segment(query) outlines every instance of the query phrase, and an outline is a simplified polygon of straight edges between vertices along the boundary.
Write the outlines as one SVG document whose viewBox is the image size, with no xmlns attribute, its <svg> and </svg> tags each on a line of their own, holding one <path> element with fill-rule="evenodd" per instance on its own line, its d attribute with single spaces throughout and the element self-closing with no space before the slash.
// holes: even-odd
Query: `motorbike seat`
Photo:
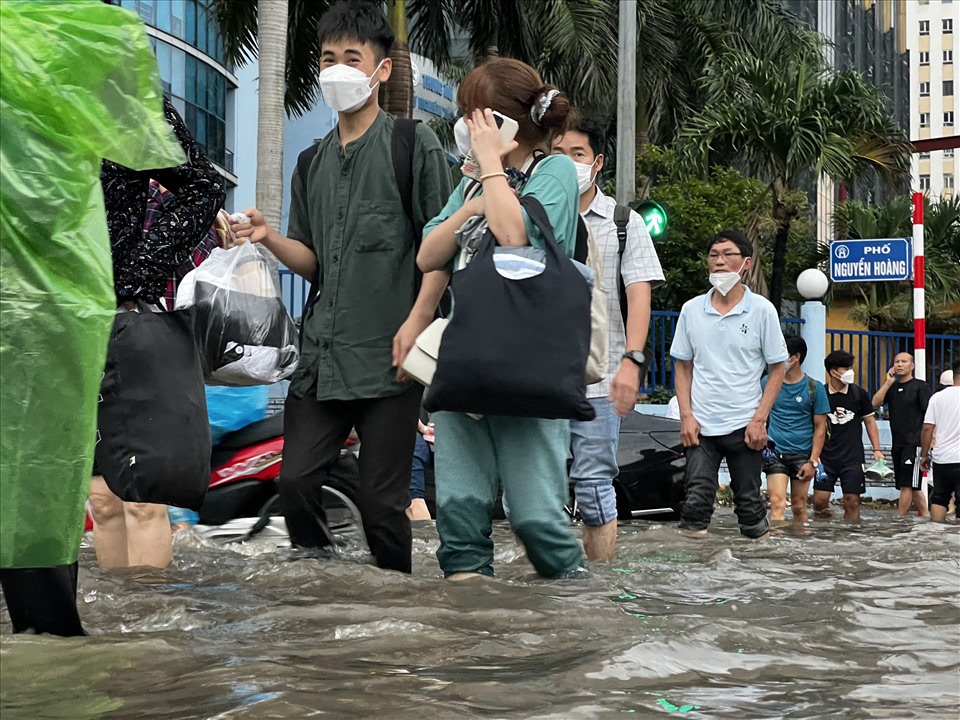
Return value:
<svg viewBox="0 0 960 720">
<path fill-rule="evenodd" d="M 280 412 L 223 436 L 220 441 L 214 448 L 218 450 L 239 450 L 261 442 L 262 442 L 283 436 L 283 413 Z"/>
</svg>

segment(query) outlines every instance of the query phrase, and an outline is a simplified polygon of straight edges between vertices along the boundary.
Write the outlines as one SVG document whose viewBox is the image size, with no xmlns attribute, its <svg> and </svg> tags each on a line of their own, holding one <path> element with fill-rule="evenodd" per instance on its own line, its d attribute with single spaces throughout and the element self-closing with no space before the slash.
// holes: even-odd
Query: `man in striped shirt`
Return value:
<svg viewBox="0 0 960 720">
<path fill-rule="evenodd" d="M 571 421 L 572 466 L 571 471 L 577 503 L 584 525 L 583 545 L 588 560 L 612 561 L 617 531 L 617 506 L 613 480 L 618 475 L 617 452 L 621 419 L 634 409 L 640 384 L 651 311 L 651 289 L 663 283 L 664 276 L 650 236 L 641 217 L 631 210 L 625 249 L 620 259 L 617 228 L 614 220 L 615 200 L 603 194 L 596 183 L 604 161 L 602 150 L 603 134 L 595 122 L 578 117 L 568 130 L 554 141 L 553 152 L 568 155 L 576 165 L 580 189 L 579 211 L 592 230 L 603 258 L 602 286 L 607 293 L 609 326 L 609 359 L 606 378 L 588 387 L 587 395 L 596 412 L 595 420 L 587 422 Z M 620 303 L 621 279 L 626 291 L 627 316 L 625 325 Z"/>
</svg>

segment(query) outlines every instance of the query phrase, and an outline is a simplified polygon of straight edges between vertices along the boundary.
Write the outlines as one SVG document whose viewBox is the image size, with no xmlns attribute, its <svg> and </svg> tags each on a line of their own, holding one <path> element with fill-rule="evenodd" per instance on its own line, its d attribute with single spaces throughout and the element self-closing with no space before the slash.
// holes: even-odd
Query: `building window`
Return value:
<svg viewBox="0 0 960 720">
<path fill-rule="evenodd" d="M 922 160 L 926 160 L 930 159 L 930 155 L 931 155 L 929 151 L 921 151 L 919 154 L 919 159 Z"/>
<path fill-rule="evenodd" d="M 920 85 L 920 93 L 919 93 L 921 97 L 930 97 L 930 82 L 922 82 L 918 85 Z"/>
<path fill-rule="evenodd" d="M 921 36 L 930 35 L 930 20 L 919 20 L 919 33 Z"/>
<path fill-rule="evenodd" d="M 942 22 L 942 29 L 944 34 L 953 34 L 953 19 L 944 19 Z M 929 29 L 929 22 L 928 24 L 928 31 Z"/>
<path fill-rule="evenodd" d="M 944 188 L 954 189 L 954 175 L 951 173 L 945 173 L 943 176 L 943 184 Z"/>
<path fill-rule="evenodd" d="M 920 51 L 919 54 L 919 63 L 922 67 L 930 64 L 930 55 L 928 51 Z"/>
<path fill-rule="evenodd" d="M 952 49 L 948 50 L 943 50 L 943 62 L 946 64 L 953 64 L 953 50 Z"/>
<path fill-rule="evenodd" d="M 954 111 L 948 111 L 943 113 L 943 125 L 951 128 L 954 124 Z"/>
<path fill-rule="evenodd" d="M 943 159 L 950 159 L 954 158 L 955 152 L 954 148 L 948 148 L 943 150 Z"/>
<path fill-rule="evenodd" d="M 925 128 L 930 126 L 930 113 L 920 113 L 920 127 Z"/>
<path fill-rule="evenodd" d="M 943 81 L 942 87 L 944 96 L 952 96 L 954 93 L 954 83 L 953 79 L 948 81 Z"/>
<path fill-rule="evenodd" d="M 919 175 L 919 186 L 920 190 L 930 190 L 930 175 Z"/>
</svg>

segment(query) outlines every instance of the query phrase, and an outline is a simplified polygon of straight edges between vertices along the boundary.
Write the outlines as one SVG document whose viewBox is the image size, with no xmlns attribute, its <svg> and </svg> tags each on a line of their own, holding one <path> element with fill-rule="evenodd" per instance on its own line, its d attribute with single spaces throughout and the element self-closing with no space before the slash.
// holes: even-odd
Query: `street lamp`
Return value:
<svg viewBox="0 0 960 720">
<path fill-rule="evenodd" d="M 807 354 L 802 366 L 805 373 L 814 378 L 823 379 L 825 371 L 824 362 L 826 354 L 826 312 L 824 304 L 820 300 L 829 288 L 829 279 L 820 269 L 811 268 L 801 272 L 797 279 L 797 290 L 806 301 L 801 307 L 801 336 L 807 344 Z"/>
</svg>

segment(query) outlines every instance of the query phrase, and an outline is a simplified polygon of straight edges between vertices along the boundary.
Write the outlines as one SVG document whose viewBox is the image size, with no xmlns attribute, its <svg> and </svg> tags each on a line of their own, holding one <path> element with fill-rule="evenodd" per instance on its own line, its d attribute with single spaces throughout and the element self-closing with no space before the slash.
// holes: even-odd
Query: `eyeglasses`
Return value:
<svg viewBox="0 0 960 720">
<path fill-rule="evenodd" d="M 742 256 L 742 253 L 736 252 L 730 251 L 732 252 L 716 253 L 709 253 L 707 257 L 709 262 L 715 262 L 721 259 L 721 258 L 725 260 L 733 258 Z"/>
</svg>

